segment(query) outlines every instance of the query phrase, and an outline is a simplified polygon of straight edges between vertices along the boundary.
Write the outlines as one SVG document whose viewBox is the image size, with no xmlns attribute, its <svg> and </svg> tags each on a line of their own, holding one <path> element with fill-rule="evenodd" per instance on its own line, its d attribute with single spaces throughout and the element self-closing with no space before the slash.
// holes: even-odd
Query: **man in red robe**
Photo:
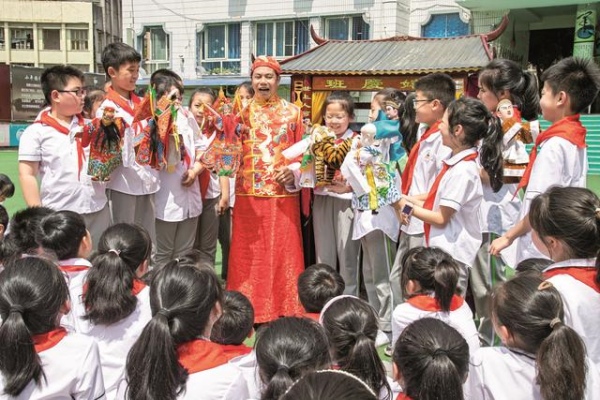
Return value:
<svg viewBox="0 0 600 400">
<path fill-rule="evenodd" d="M 238 116 L 238 120 L 242 143 L 242 161 L 236 176 L 236 201 L 233 216 L 233 227 L 227 284 L 227 289 L 240 291 L 250 299 L 255 310 L 255 323 L 264 323 L 282 316 L 298 315 L 302 312 L 297 293 L 297 277 L 304 269 L 300 217 L 299 196 L 296 173 L 299 163 L 292 163 L 282 155 L 283 151 L 301 139 L 303 132 L 300 108 L 278 97 L 277 90 L 280 80 L 281 67 L 274 58 L 261 56 L 253 62 L 251 73 L 252 83 L 255 93 L 254 97 Z"/>
</svg>

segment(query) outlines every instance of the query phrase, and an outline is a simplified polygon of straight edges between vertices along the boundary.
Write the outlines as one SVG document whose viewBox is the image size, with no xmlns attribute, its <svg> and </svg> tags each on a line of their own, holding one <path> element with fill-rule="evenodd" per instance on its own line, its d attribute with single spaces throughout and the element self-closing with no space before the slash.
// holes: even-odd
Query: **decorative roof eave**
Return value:
<svg viewBox="0 0 600 400">
<path fill-rule="evenodd" d="M 375 75 L 390 76 L 413 75 L 417 75 L 441 72 L 449 74 L 463 72 L 474 72 L 478 71 L 483 67 L 477 66 L 472 67 L 445 68 L 441 69 L 409 69 L 400 71 L 392 70 L 377 70 L 355 71 L 351 72 L 347 71 L 339 72 L 341 71 L 299 70 L 286 70 L 284 74 L 288 75 L 301 74 L 316 75 L 314 76 L 327 75 L 334 76 L 344 74 L 342 75 L 359 76 L 371 76 Z"/>
</svg>

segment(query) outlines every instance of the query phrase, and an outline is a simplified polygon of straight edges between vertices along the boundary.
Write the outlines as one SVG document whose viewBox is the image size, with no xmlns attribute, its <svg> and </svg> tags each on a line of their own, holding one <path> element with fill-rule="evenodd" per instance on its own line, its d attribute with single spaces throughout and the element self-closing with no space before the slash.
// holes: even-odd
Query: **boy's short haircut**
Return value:
<svg viewBox="0 0 600 400">
<path fill-rule="evenodd" d="M 51 93 L 55 90 L 63 90 L 68 85 L 68 81 L 72 78 L 80 79 L 82 86 L 85 84 L 85 78 L 83 72 L 78 69 L 68 65 L 57 65 L 52 67 L 47 68 L 43 71 L 40 79 L 42 91 L 44 95 L 47 104 L 51 106 Z"/>
<path fill-rule="evenodd" d="M 10 198 L 14 196 L 15 188 L 14 184 L 10 178 L 10 177 L 4 174 L 0 173 L 0 196 L 3 196 L 7 198 Z"/>
<path fill-rule="evenodd" d="M 109 43 L 103 50 L 102 55 L 102 64 L 107 77 L 109 67 L 113 67 L 117 71 L 124 64 L 128 62 L 133 63 L 141 63 L 142 58 L 139 52 L 132 47 L 122 42 Z"/>
<path fill-rule="evenodd" d="M 320 313 L 323 307 L 330 299 L 343 294 L 345 287 L 345 283 L 340 274 L 335 271 L 330 265 L 320 263 L 312 265 L 300 274 L 298 281 L 298 290 L 300 301 L 306 312 L 311 313 Z"/>
<path fill-rule="evenodd" d="M 415 84 L 415 91 L 421 91 L 428 100 L 439 100 L 445 110 L 451 102 L 455 99 L 456 93 L 456 85 L 453 79 L 449 75 L 442 73 L 432 73 L 417 80 Z"/>
<path fill-rule="evenodd" d="M 14 244 L 17 251 L 22 254 L 32 254 L 40 247 L 36 240 L 36 233 L 39 228 L 39 225 L 42 219 L 48 215 L 52 214 L 54 211 L 48 207 L 38 206 L 34 207 L 29 207 L 14 214 L 12 219 L 10 221 L 10 235 L 11 239 Z"/>
<path fill-rule="evenodd" d="M 48 250 L 53 252 L 59 260 L 64 260 L 78 257 L 80 245 L 83 239 L 87 234 L 85 221 L 81 215 L 72 211 L 63 210 L 51 214 L 43 218 L 40 222 L 39 227 L 36 231 L 36 241 L 44 250 Z"/>
<path fill-rule="evenodd" d="M 4 232 L 5 232 L 9 222 L 9 218 L 8 213 L 6 209 L 3 205 L 0 205 L 0 226 L 1 224 L 4 228 Z M 2 240 L 2 238 L 0 235 L 0 240 Z"/>
<path fill-rule="evenodd" d="M 569 57 L 562 60 L 550 67 L 542 73 L 541 78 L 542 82 L 549 85 L 554 95 L 562 91 L 568 94 L 570 98 L 571 107 L 570 111 L 576 114 L 585 110 L 594 100 L 600 90 L 600 69 L 592 59 L 586 59 Z"/>
<path fill-rule="evenodd" d="M 239 292 L 235 291 L 225 291 L 223 296 L 221 317 L 217 320 L 213 326 L 211 334 L 211 341 L 225 345 L 241 345 L 251 332 L 254 324 L 254 310 L 252 305 L 246 296 Z"/>
</svg>

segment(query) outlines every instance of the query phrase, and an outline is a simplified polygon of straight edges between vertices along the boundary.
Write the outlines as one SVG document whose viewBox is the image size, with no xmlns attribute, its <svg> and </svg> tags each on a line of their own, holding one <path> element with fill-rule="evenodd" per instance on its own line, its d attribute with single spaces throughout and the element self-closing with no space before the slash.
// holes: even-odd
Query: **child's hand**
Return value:
<svg viewBox="0 0 600 400">
<path fill-rule="evenodd" d="M 197 176 L 197 175 L 194 169 L 189 169 L 183 174 L 182 179 L 182 186 L 187 187 L 191 186 L 195 181 Z"/>
<path fill-rule="evenodd" d="M 224 215 L 227 210 L 229 207 L 229 198 L 227 197 L 221 196 L 221 197 L 217 206 L 217 209 L 218 215 Z"/>
<path fill-rule="evenodd" d="M 492 241 L 489 250 L 490 255 L 499 256 L 501 251 L 503 250 L 512 244 L 513 240 L 505 236 L 502 236 Z"/>
<path fill-rule="evenodd" d="M 324 188 L 328 191 L 333 193 L 340 194 L 350 193 L 353 191 L 352 190 L 351 186 L 347 185 L 346 182 L 335 180 L 334 180 L 331 185 L 328 185 Z"/>
</svg>

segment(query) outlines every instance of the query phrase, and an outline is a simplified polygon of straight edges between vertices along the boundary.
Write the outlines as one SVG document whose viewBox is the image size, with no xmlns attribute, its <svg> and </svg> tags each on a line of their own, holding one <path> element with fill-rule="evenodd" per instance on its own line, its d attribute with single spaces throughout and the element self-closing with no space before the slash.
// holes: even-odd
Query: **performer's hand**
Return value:
<svg viewBox="0 0 600 400">
<path fill-rule="evenodd" d="M 500 255 L 500 252 L 512 244 L 512 240 L 505 236 L 501 236 L 493 241 L 492 242 L 489 249 L 489 253 L 492 255 L 496 256 Z"/>
<path fill-rule="evenodd" d="M 324 188 L 328 191 L 333 193 L 340 194 L 350 193 L 353 191 L 352 190 L 351 186 L 346 184 L 346 182 L 334 180 L 331 185 L 328 185 Z"/>
<path fill-rule="evenodd" d="M 191 186 L 195 181 L 197 176 L 197 175 L 194 169 L 189 169 L 183 174 L 182 179 L 182 186 L 187 187 Z"/>
<path fill-rule="evenodd" d="M 289 168 L 285 167 L 284 168 L 278 169 L 276 171 L 275 179 L 277 183 L 283 186 L 289 185 L 293 184 L 295 179 L 293 173 Z"/>
<path fill-rule="evenodd" d="M 217 206 L 217 209 L 218 215 L 224 215 L 227 210 L 229 207 L 229 199 L 228 197 L 226 198 L 223 196 L 222 195 Z"/>
</svg>

